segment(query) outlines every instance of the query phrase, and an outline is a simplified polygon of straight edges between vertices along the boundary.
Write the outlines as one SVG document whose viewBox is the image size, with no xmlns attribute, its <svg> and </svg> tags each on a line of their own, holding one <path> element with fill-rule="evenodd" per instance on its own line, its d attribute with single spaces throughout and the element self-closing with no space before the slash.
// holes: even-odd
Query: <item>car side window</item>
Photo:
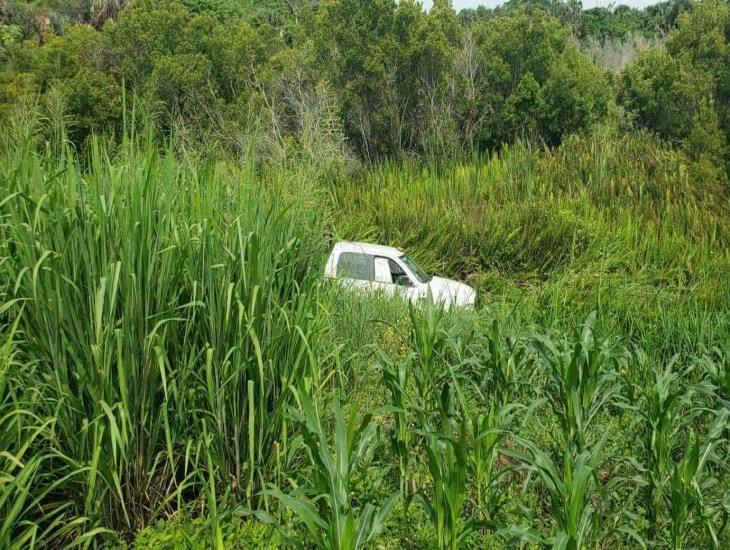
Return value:
<svg viewBox="0 0 730 550">
<path fill-rule="evenodd" d="M 339 257 L 337 267 L 337 276 L 341 278 L 346 278 L 369 281 L 372 281 L 374 277 L 373 258 L 371 255 L 360 253 L 342 252 Z"/>
<path fill-rule="evenodd" d="M 413 284 L 409 277 L 400 265 L 392 259 L 388 259 L 389 266 L 391 271 L 392 281 L 396 284 L 400 286 L 405 286 L 409 287 L 414 285 Z"/>
</svg>

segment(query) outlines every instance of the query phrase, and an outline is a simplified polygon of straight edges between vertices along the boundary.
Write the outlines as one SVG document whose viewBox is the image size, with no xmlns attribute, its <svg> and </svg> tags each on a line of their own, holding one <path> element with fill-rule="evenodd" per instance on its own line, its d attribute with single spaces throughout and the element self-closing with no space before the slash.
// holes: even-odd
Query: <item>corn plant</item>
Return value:
<svg viewBox="0 0 730 550">
<path fill-rule="evenodd" d="M 459 404 L 459 415 L 467 429 L 471 445 L 468 455 L 468 465 L 476 490 L 476 500 L 480 518 L 485 524 L 496 525 L 495 521 L 506 500 L 508 485 L 502 483 L 503 478 L 511 473 L 511 467 L 497 467 L 500 446 L 515 430 L 521 413 L 528 408 L 517 402 L 509 402 L 516 387 L 518 376 L 516 367 L 522 363 L 522 349 L 515 356 L 505 347 L 501 347 L 501 342 L 494 342 L 494 338 L 500 338 L 496 322 L 488 339 L 490 353 L 485 357 L 478 346 L 476 353 L 468 350 L 466 357 L 458 339 L 454 346 L 459 363 L 447 367 Z M 541 403 L 538 399 L 529 407 L 530 411 Z M 493 375 L 498 369 L 499 375 Z"/>
<path fill-rule="evenodd" d="M 593 331 L 596 317 L 594 312 L 587 319 L 574 343 L 556 344 L 547 338 L 538 336 L 533 338 L 532 343 L 547 370 L 548 382 L 546 389 L 547 400 L 560 426 L 561 461 L 556 461 L 536 445 L 522 438 L 515 438 L 526 451 L 507 448 L 503 452 L 522 461 L 530 472 L 536 475 L 548 492 L 553 526 L 551 536 L 539 535 L 535 531 L 509 528 L 500 531 L 503 536 L 542 541 L 562 548 L 579 548 L 593 544 L 606 536 L 610 528 L 599 519 L 608 502 L 607 490 L 598 479 L 597 471 L 606 459 L 604 448 L 608 433 L 596 443 L 589 443 L 590 429 L 596 418 L 605 408 L 608 403 L 617 402 L 620 386 L 615 359 L 605 343 L 597 343 Z M 619 525 L 618 529 L 639 541 L 640 537 L 631 530 Z"/>
<path fill-rule="evenodd" d="M 557 345 L 546 338 L 538 336 L 533 339 L 533 344 L 548 371 L 549 381 L 547 388 L 548 401 L 559 423 L 564 444 L 570 452 L 577 456 L 586 450 L 586 438 L 589 428 L 605 405 L 616 398 L 620 389 L 615 361 L 605 343 L 596 342 L 594 335 L 594 327 L 596 316 L 595 311 L 587 318 L 575 343 L 563 346 Z"/>
<path fill-rule="evenodd" d="M 444 367 L 447 351 L 451 343 L 451 336 L 456 327 L 452 326 L 450 332 L 446 327 L 447 320 L 445 308 L 435 305 L 431 299 L 427 299 L 420 308 L 409 303 L 409 313 L 411 325 L 410 349 L 412 353 L 412 375 L 414 383 L 415 398 L 425 414 L 435 413 L 444 402 L 439 395 L 444 387 L 444 380 L 447 373 Z"/>
<path fill-rule="evenodd" d="M 521 386 L 526 385 L 529 375 L 525 370 L 531 360 L 529 350 L 523 339 L 517 339 L 510 336 L 506 336 L 501 333 L 498 322 L 494 320 L 482 339 L 477 342 L 477 348 L 471 357 L 466 359 L 465 364 L 469 371 L 471 380 L 476 383 L 479 395 L 482 399 L 486 398 L 500 406 L 504 406 L 514 401 L 515 397 L 521 392 Z"/>
<path fill-rule="evenodd" d="M 730 347 L 726 348 L 718 346 L 712 349 L 710 353 L 703 355 L 698 362 L 697 366 L 704 374 L 705 383 L 695 386 L 698 390 L 717 402 L 721 406 L 730 409 Z"/>
<path fill-rule="evenodd" d="M 467 415 L 473 446 L 468 458 L 470 468 L 476 489 L 476 497 L 479 513 L 485 521 L 496 522 L 498 515 L 505 503 L 509 486 L 502 483 L 503 478 L 510 475 L 512 468 L 508 466 L 497 467 L 501 445 L 513 432 L 517 425 L 519 414 L 525 407 L 514 403 L 498 407 L 493 404 L 488 405 L 487 412 L 481 412 L 481 407 L 475 406 Z"/>
<path fill-rule="evenodd" d="M 648 528 L 647 538 L 651 541 L 655 540 L 662 509 L 662 496 L 666 491 L 666 487 L 673 468 L 672 455 L 681 444 L 680 440 L 695 415 L 692 411 L 691 395 L 686 385 L 682 383 L 683 373 L 678 370 L 676 357 L 663 368 L 652 367 L 646 364 L 645 357 L 641 354 L 635 354 L 633 364 L 643 375 L 631 386 L 627 384 L 629 391 L 629 400 L 636 404 L 629 409 L 638 415 L 637 427 L 639 431 L 640 459 L 644 473 L 644 503 Z"/>
<path fill-rule="evenodd" d="M 445 327 L 446 319 L 446 311 L 428 299 L 419 307 L 409 304 L 409 316 L 411 327 L 408 352 L 404 358 L 396 361 L 381 352 L 381 370 L 382 380 L 389 393 L 389 404 L 384 410 L 393 416 L 395 426 L 391 436 L 392 447 L 399 461 L 401 491 L 407 492 L 410 449 L 420 435 L 413 427 L 417 424 L 426 432 L 433 421 L 433 417 L 444 413 L 444 407 L 449 407 L 448 400 L 443 400 L 443 390 L 447 390 L 447 371 L 443 368 L 445 359 L 453 342 L 452 335 Z"/>
<path fill-rule="evenodd" d="M 635 425 L 641 435 L 638 440 L 640 469 L 648 529 L 647 540 L 679 548 L 686 544 L 689 534 L 704 530 L 711 544 L 717 547 L 719 538 L 727 523 L 727 505 L 712 495 L 718 491 L 718 475 L 727 472 L 726 453 L 718 452 L 727 446 L 727 436 L 729 413 L 721 398 L 713 393 L 719 390 L 717 375 L 721 372 L 722 364 L 713 364 L 707 355 L 698 364 L 682 367 L 676 356 L 662 368 L 648 363 L 643 353 L 634 352 L 634 369 L 639 376 L 632 384 L 627 384 L 629 401 L 636 404 L 628 409 L 638 416 Z M 691 385 L 687 383 L 699 365 L 711 381 Z M 711 403 L 721 405 L 715 410 L 706 408 L 697 400 L 698 396 L 709 396 Z M 694 427 L 710 423 L 707 433 L 697 434 Z"/>
<path fill-rule="evenodd" d="M 464 403 L 462 407 L 464 422 L 468 428 L 471 444 L 468 460 L 469 472 L 474 483 L 477 512 L 483 527 L 494 529 L 499 527 L 502 520 L 500 515 L 504 507 L 509 501 L 510 487 L 516 465 L 500 463 L 500 457 L 509 440 L 519 432 L 519 426 L 527 420 L 535 409 L 542 405 L 543 400 L 535 400 L 530 406 L 514 403 L 499 405 L 493 401 L 482 400 Z"/>
<path fill-rule="evenodd" d="M 446 427 L 450 422 L 445 420 L 446 424 L 437 432 L 424 433 L 423 451 L 426 455 L 426 461 L 432 484 L 432 495 L 422 490 L 408 497 L 420 500 L 436 532 L 436 541 L 439 548 L 453 550 L 459 548 L 464 539 L 482 526 L 478 519 L 461 520 L 466 497 L 466 483 L 468 467 L 469 451 L 465 425 L 461 423 L 453 429 Z"/>
<path fill-rule="evenodd" d="M 393 360 L 385 354 L 381 354 L 381 371 L 383 384 L 389 392 L 389 403 L 385 410 L 391 414 L 394 420 L 394 427 L 390 435 L 391 447 L 399 462 L 399 470 L 400 490 L 405 495 L 407 490 L 409 467 L 409 459 L 414 431 L 413 423 L 415 419 L 414 406 L 411 395 L 410 384 L 411 380 L 409 362 L 408 360 Z"/>
<path fill-rule="evenodd" d="M 467 496 L 467 477 L 471 463 L 467 424 L 473 420 L 468 429 L 480 430 L 485 424 L 475 417 L 467 419 L 468 404 L 466 395 L 461 386 L 463 355 L 468 346 L 458 335 L 459 325 L 445 329 L 446 318 L 444 310 L 437 307 L 429 300 L 420 311 L 410 306 L 411 338 L 410 366 L 414 381 L 413 394 L 408 400 L 410 410 L 417 428 L 415 432 L 418 438 L 415 443 L 425 456 L 431 484 L 429 489 L 425 488 L 407 496 L 406 510 L 414 498 L 422 504 L 434 528 L 438 548 L 450 549 L 458 548 L 469 535 L 485 526 L 485 522 L 477 517 L 464 520 L 462 514 Z M 486 438 L 495 434 L 476 434 L 480 444 L 490 444 Z"/>
<path fill-rule="evenodd" d="M 728 511 L 724 502 L 713 501 L 711 495 L 718 481 L 712 470 L 725 473 L 727 465 L 719 462 L 719 468 L 711 468 L 711 463 L 721 460 L 716 451 L 718 446 L 728 443 L 722 436 L 730 420 L 730 412 L 724 409 L 715 417 L 703 444 L 692 431 L 689 436 L 681 459 L 672 466 L 668 488 L 664 496 L 668 510 L 670 527 L 668 541 L 672 549 L 679 550 L 685 546 L 689 534 L 693 531 L 692 527 L 696 525 L 705 530 L 713 548 L 719 548 L 719 535 L 727 524 Z"/>
<path fill-rule="evenodd" d="M 472 446 L 469 456 L 470 469 L 476 488 L 476 499 L 481 519 L 493 525 L 506 500 L 508 486 L 501 481 L 511 473 L 512 468 L 508 466 L 497 467 L 500 444 L 516 430 L 518 421 L 526 419 L 527 414 L 540 404 L 541 400 L 534 400 L 528 408 L 516 401 L 523 383 L 530 357 L 529 351 L 524 341 L 500 334 L 499 324 L 495 320 L 488 331 L 464 346 L 458 338 L 452 347 L 458 359 L 457 367 L 449 369 L 454 387 L 459 397 L 460 410 L 468 429 Z"/>
<path fill-rule="evenodd" d="M 575 456 L 566 447 L 561 462 L 557 462 L 531 442 L 521 439 L 516 440 L 524 450 L 512 448 L 502 451 L 508 455 L 519 459 L 530 473 L 535 475 L 547 492 L 550 500 L 550 513 L 552 521 L 552 532 L 548 535 L 542 534 L 532 529 L 509 527 L 501 529 L 498 533 L 506 539 L 519 539 L 571 550 L 594 546 L 607 535 L 607 530 L 602 527 L 599 508 L 603 500 L 603 489 L 597 477 L 597 471 L 605 457 L 603 446 L 605 442 L 605 438 L 599 443 Z"/>
<path fill-rule="evenodd" d="M 359 506 L 353 498 L 353 486 L 357 475 L 372 469 L 373 456 L 380 444 L 380 435 L 377 427 L 367 414 L 358 425 L 354 411 L 347 421 L 336 399 L 334 403 L 334 429 L 331 449 L 326 430 L 322 423 L 319 411 L 306 392 L 298 393 L 301 412 L 291 408 L 292 417 L 301 428 L 301 439 L 311 469 L 307 471 L 305 483 L 287 494 L 277 487 L 266 490 L 268 494 L 279 500 L 283 506 L 291 510 L 299 522 L 304 525 L 312 542 L 319 548 L 335 550 L 354 550 L 362 548 L 377 537 L 384 528 L 394 505 L 401 493 L 395 492 L 380 505 L 369 502 Z"/>
</svg>

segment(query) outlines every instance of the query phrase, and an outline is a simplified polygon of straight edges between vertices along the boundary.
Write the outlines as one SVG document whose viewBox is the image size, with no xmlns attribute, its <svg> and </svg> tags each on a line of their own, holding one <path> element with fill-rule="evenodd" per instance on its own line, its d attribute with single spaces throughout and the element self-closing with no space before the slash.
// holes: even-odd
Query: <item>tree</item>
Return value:
<svg viewBox="0 0 730 550">
<path fill-rule="evenodd" d="M 697 4 L 691 12 L 686 12 L 679 16 L 676 30 L 672 32 L 667 43 L 667 50 L 676 58 L 686 56 L 692 66 L 711 75 L 714 81 L 714 105 L 718 112 L 719 123 L 723 129 L 728 143 L 730 143 L 730 4 L 714 1 L 705 1 Z"/>
<path fill-rule="evenodd" d="M 636 62 L 626 68 L 622 75 L 622 84 L 619 100 L 632 115 L 637 126 L 652 130 L 664 139 L 680 146 L 691 146 L 688 152 L 695 158 L 704 152 L 718 153 L 716 145 L 711 146 L 710 151 L 704 151 L 703 140 L 698 139 L 700 131 L 706 135 L 704 141 L 708 144 L 717 143 L 721 136 L 717 118 L 709 116 L 707 110 L 713 106 L 714 81 L 710 73 L 692 65 L 686 57 L 674 58 L 665 50 L 653 49 L 641 54 Z M 694 136 L 690 143 L 689 136 Z"/>
<path fill-rule="evenodd" d="M 626 68 L 622 77 L 622 87 L 619 98 L 624 107 L 631 113 L 637 125 L 654 131 L 665 139 L 681 146 L 694 158 L 705 157 L 720 166 L 730 167 L 728 148 L 730 139 L 730 7 L 727 3 L 708 1 L 696 4 L 693 10 L 678 16 L 677 26 L 669 35 L 666 50 L 652 50 L 641 55 L 634 64 Z"/>
<path fill-rule="evenodd" d="M 432 136 L 434 127 L 427 128 L 437 115 L 450 108 L 446 96 L 446 85 L 454 58 L 453 51 L 459 32 L 459 26 L 449 2 L 437 2 L 428 15 L 415 1 L 374 0 L 368 3 L 355 0 L 324 0 L 317 9 L 301 16 L 307 47 L 312 53 L 312 62 L 320 79 L 329 81 L 341 95 L 342 116 L 347 136 L 364 157 L 371 159 L 413 148 L 424 141 L 424 133 Z"/>
<path fill-rule="evenodd" d="M 485 120 L 479 138 L 482 147 L 495 147 L 520 135 L 534 135 L 552 144 L 559 143 L 564 134 L 578 130 L 601 118 L 605 114 L 609 93 L 607 85 L 599 70 L 588 61 L 570 42 L 570 30 L 560 24 L 558 20 L 539 11 L 523 10 L 513 15 L 496 17 L 488 22 L 475 24 L 474 31 L 483 66 L 477 84 L 481 113 Z M 463 120 L 461 125 L 466 126 L 471 122 Z"/>
<path fill-rule="evenodd" d="M 540 117 L 543 121 L 543 136 L 549 144 L 558 144 L 563 136 L 589 126 L 605 117 L 610 95 L 608 86 L 604 76 L 598 68 L 587 60 L 573 45 L 565 48 L 560 56 L 554 61 L 547 79 L 542 89 L 542 96 Z"/>
</svg>

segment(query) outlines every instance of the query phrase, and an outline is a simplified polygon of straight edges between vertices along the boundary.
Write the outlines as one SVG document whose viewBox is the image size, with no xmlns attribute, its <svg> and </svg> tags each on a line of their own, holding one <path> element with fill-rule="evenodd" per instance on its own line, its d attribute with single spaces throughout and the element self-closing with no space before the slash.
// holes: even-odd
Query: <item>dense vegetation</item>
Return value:
<svg viewBox="0 0 730 550">
<path fill-rule="evenodd" d="M 702 3 L 679 17 L 681 30 L 671 36 L 665 48 L 648 48 L 619 77 L 603 70 L 583 55 L 575 36 L 585 35 L 584 47 L 606 38 L 645 37 L 647 31 L 629 26 L 622 32 L 605 31 L 625 13 L 619 9 L 592 31 L 580 31 L 585 16 L 554 18 L 531 3 L 510 5 L 482 17 L 460 21 L 447 2 L 438 1 L 427 14 L 414 2 L 335 0 L 316 3 L 292 2 L 275 11 L 269 4 L 250 10 L 237 1 L 139 1 L 110 18 L 125 2 L 65 3 L 34 12 L 24 3 L 6 2 L 0 53 L 0 115 L 7 118 L 18 105 L 39 102 L 50 119 L 66 118 L 70 140 L 81 145 L 93 131 L 120 134 L 122 90 L 143 98 L 151 115 L 166 131 L 184 127 L 188 141 L 214 143 L 227 152 L 244 156 L 253 145 L 261 158 L 280 157 L 292 142 L 307 154 L 329 155 L 340 161 L 349 153 L 367 161 L 408 156 L 443 158 L 494 149 L 519 137 L 554 146 L 569 134 L 609 118 L 627 128 L 648 128 L 695 159 L 703 157 L 726 169 L 728 132 L 728 4 Z M 559 3 L 546 6 L 560 16 Z M 71 24 L 74 19 L 97 24 Z M 676 16 L 666 15 L 665 25 Z M 616 110 L 625 109 L 625 120 Z"/>
<path fill-rule="evenodd" d="M 385 0 L 7 1 L 0 3 L 0 548 L 63 546 L 207 547 L 444 548 L 521 546 L 706 548 L 730 546 L 730 96 L 730 6 L 725 2 L 669 2 L 646 9 L 582 10 L 579 2 L 512 1 L 494 10 L 454 10 L 442 0 L 427 14 L 416 2 Z M 469 312 L 346 294 L 320 280 L 331 241 L 342 238 L 383 242 L 406 248 L 426 269 L 467 281 L 480 291 L 480 305 Z"/>
</svg>

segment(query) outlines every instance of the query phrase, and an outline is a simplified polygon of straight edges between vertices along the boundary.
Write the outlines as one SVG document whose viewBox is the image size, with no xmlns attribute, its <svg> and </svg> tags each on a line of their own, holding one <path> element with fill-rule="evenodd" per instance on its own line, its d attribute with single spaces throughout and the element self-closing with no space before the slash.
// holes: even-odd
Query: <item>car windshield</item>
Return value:
<svg viewBox="0 0 730 550">
<path fill-rule="evenodd" d="M 432 278 L 432 276 L 426 274 L 411 258 L 406 255 L 400 256 L 400 258 L 420 283 L 424 283 L 429 282 Z"/>
</svg>

